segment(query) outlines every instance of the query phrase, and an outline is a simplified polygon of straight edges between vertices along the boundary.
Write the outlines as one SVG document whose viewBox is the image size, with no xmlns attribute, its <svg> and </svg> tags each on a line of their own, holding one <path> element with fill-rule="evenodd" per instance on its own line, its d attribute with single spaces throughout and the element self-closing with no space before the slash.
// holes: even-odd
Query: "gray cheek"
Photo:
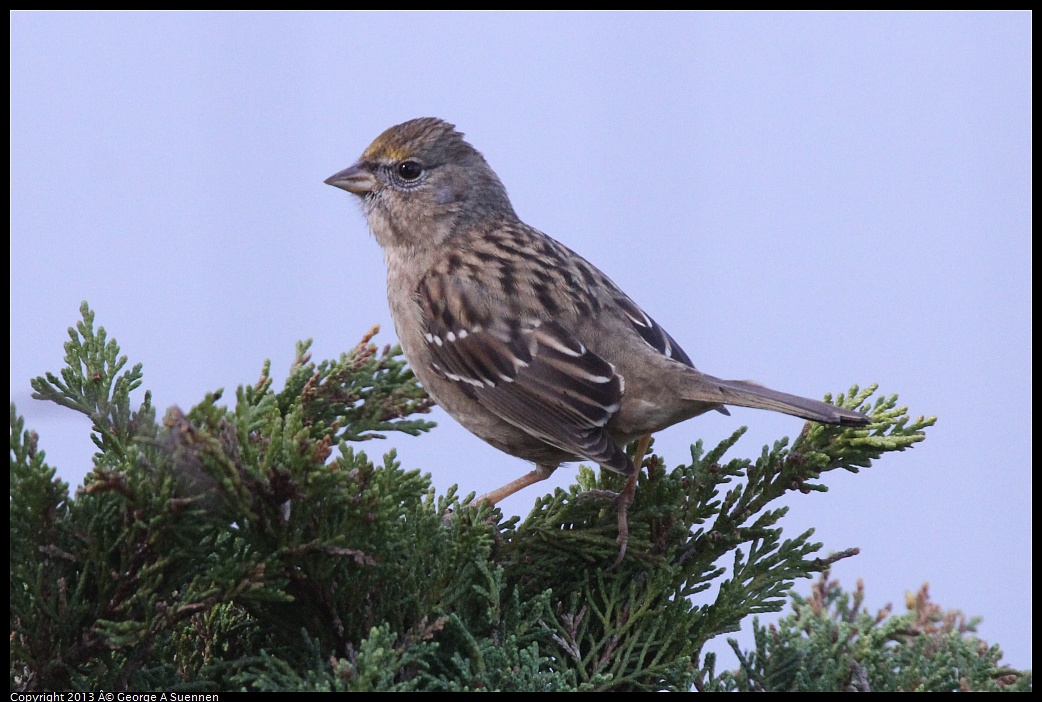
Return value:
<svg viewBox="0 0 1042 702">
<path fill-rule="evenodd" d="M 438 186 L 434 192 L 434 199 L 436 203 L 443 205 L 452 203 L 457 200 L 457 195 L 455 191 L 451 186 L 446 184 Z"/>
</svg>

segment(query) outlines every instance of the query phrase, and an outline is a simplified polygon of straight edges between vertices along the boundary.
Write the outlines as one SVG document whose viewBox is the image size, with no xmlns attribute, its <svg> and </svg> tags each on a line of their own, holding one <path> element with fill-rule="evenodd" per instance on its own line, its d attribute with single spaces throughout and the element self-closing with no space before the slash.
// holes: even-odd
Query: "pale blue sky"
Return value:
<svg viewBox="0 0 1042 702">
<path fill-rule="evenodd" d="M 892 14 L 426 14 L 12 13 L 11 17 L 11 394 L 63 476 L 78 485 L 89 468 L 92 447 L 84 420 L 29 399 L 28 378 L 61 368 L 65 336 L 85 298 L 134 362 L 141 361 L 158 407 L 191 406 L 210 390 L 255 381 L 265 358 L 283 378 L 298 339 L 313 337 L 315 358 L 336 357 L 377 322 L 384 342 L 395 341 L 385 301 L 383 260 L 352 197 L 321 182 L 351 163 L 382 129 L 412 117 L 436 115 L 457 124 L 503 178 L 521 218 L 574 248 L 604 270 L 675 337 L 702 370 L 812 396 L 874 381 L 917 413 L 940 417 L 925 443 L 856 475 L 827 475 L 828 493 L 794 497 L 785 526 L 794 534 L 812 525 L 827 551 L 859 546 L 863 553 L 834 569 L 847 587 L 864 577 L 872 608 L 891 600 L 901 611 L 905 592 L 928 580 L 938 603 L 984 617 L 981 633 L 1019 667 L 1031 666 L 1031 15 L 1026 13 Z M 433 434 L 364 445 L 372 455 L 397 446 L 404 465 L 430 472 L 439 489 L 485 492 L 528 470 L 439 415 Z M 732 417 L 706 416 L 665 431 L 657 447 L 673 467 L 698 437 L 714 443 L 744 423 L 751 429 L 732 455 L 756 455 L 763 444 L 800 431 L 800 420 L 737 408 Z M 523 513 L 548 486 L 528 488 L 503 505 Z M 564 466 L 553 483 L 570 483 L 575 468 Z"/>
</svg>

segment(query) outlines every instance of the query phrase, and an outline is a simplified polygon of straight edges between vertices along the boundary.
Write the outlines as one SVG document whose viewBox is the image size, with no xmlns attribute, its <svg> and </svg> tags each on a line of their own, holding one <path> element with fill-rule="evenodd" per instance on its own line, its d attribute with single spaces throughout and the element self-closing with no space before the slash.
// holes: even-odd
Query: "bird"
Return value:
<svg viewBox="0 0 1042 702">
<path fill-rule="evenodd" d="M 387 271 L 387 296 L 395 328 L 409 366 L 431 397 L 466 429 L 501 451 L 536 464 L 531 472 L 477 499 L 493 504 L 551 475 L 561 463 L 583 459 L 629 477 L 618 498 L 620 561 L 628 538 L 626 511 L 633 498 L 637 476 L 650 434 L 709 411 L 727 412 L 727 405 L 769 410 L 827 424 L 860 427 L 872 422 L 866 414 L 819 401 L 777 391 L 747 380 L 725 380 L 700 372 L 678 343 L 606 275 L 575 251 L 519 219 L 503 184 L 483 156 L 454 125 L 438 118 L 426 117 L 400 123 L 382 132 L 352 165 L 324 181 L 357 196 L 372 235 L 383 250 Z M 626 445 L 639 438 L 635 461 L 626 454 Z"/>
</svg>

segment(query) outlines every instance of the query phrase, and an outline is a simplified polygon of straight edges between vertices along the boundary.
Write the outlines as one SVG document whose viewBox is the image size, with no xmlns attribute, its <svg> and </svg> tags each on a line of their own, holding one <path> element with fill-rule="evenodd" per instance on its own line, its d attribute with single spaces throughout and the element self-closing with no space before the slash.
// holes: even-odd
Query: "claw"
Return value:
<svg viewBox="0 0 1042 702">
<path fill-rule="evenodd" d="M 629 538 L 628 515 L 628 510 L 633 501 L 638 477 L 642 466 L 643 460 L 651 441 L 651 435 L 645 435 L 639 439 L 636 447 L 633 464 L 634 469 L 632 474 L 628 477 L 626 485 L 616 498 L 616 502 L 618 513 L 618 537 L 619 553 L 612 567 L 616 568 L 623 562 L 626 552 Z"/>
</svg>

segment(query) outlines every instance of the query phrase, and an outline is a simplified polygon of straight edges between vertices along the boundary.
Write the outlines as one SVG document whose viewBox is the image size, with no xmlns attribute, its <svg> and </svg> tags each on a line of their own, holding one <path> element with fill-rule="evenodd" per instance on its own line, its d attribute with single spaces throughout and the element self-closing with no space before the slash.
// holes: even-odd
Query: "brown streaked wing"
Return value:
<svg viewBox="0 0 1042 702">
<path fill-rule="evenodd" d="M 611 438 L 605 426 L 619 409 L 624 383 L 611 364 L 598 357 L 553 320 L 514 320 L 502 310 L 492 313 L 490 296 L 474 281 L 449 280 L 433 272 L 422 281 L 417 291 L 423 315 L 424 337 L 436 373 L 457 384 L 469 397 L 514 426 L 553 446 L 624 474 L 632 470 L 629 459 Z"/>
</svg>

